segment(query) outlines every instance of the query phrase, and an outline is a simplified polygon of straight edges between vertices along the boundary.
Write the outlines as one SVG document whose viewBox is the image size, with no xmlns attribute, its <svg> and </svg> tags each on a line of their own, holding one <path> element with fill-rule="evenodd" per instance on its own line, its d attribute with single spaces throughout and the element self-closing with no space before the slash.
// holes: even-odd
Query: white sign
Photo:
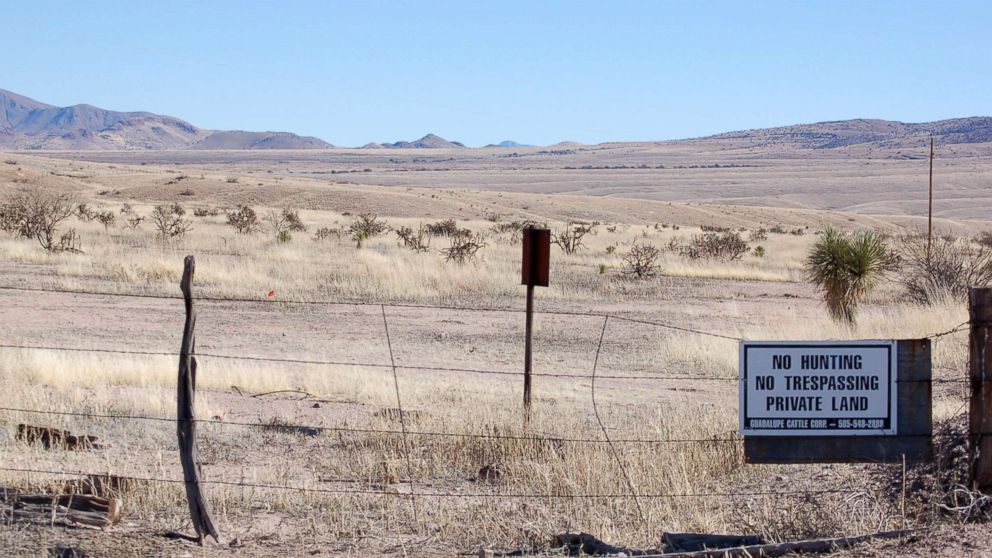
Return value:
<svg viewBox="0 0 992 558">
<path fill-rule="evenodd" d="M 740 345 L 740 406 L 741 434 L 748 436 L 797 436 L 820 435 L 839 436 L 896 435 L 896 342 L 891 340 L 874 341 L 743 341 Z"/>
</svg>

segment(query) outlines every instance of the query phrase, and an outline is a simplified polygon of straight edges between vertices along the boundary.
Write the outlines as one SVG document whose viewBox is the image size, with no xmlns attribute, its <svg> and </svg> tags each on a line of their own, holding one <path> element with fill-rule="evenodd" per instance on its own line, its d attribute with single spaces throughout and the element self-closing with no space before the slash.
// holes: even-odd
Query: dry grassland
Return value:
<svg viewBox="0 0 992 558">
<path fill-rule="evenodd" d="M 193 230 L 183 239 L 163 242 L 146 223 L 134 231 L 71 221 L 83 237 L 82 254 L 47 254 L 31 241 L 0 237 L 0 285 L 177 297 L 183 255 L 197 255 L 196 294 L 219 300 L 199 302 L 197 405 L 203 470 L 206 488 L 225 539 L 244 546 L 200 549 L 161 536 L 165 531 L 191 532 L 181 484 L 138 481 L 125 492 L 125 523 L 102 534 L 9 524 L 0 527 L 0 542 L 27 556 L 58 537 L 110 555 L 127 555 L 128 544 L 141 545 L 152 555 L 302 555 L 315 550 L 342 555 L 455 553 L 480 548 L 548 550 L 549 535 L 576 529 L 632 546 L 657 546 L 661 531 L 750 532 L 775 540 L 868 532 L 931 523 L 935 509 L 926 490 L 902 512 L 893 482 L 898 466 L 745 466 L 737 435 L 737 341 L 611 318 L 598 359 L 594 410 L 590 375 L 604 318 L 597 315 L 540 314 L 536 319 L 535 369 L 538 375 L 533 421 L 523 428 L 520 376 L 432 370 L 439 367 L 515 373 L 521 370 L 523 316 L 518 312 L 408 307 L 412 305 L 520 309 L 519 246 L 511 233 L 492 233 L 492 220 L 541 219 L 556 227 L 580 217 L 604 222 L 575 256 L 553 248 L 552 287 L 538 291 L 538 310 L 616 315 L 749 339 L 914 338 L 951 329 L 968 319 L 960 301 L 928 308 L 909 304 L 895 282 L 884 283 L 862 309 L 855 328 L 832 322 L 802 274 L 803 256 L 824 223 L 894 230 L 920 221 L 907 216 L 741 207 L 530 194 L 326 184 L 282 174 L 249 192 L 246 183 L 267 172 L 200 161 L 178 173 L 191 196 L 163 183 L 177 176 L 165 167 L 34 158 L 17 155 L 18 169 L 2 169 L 5 192 L 28 185 L 74 192 L 82 202 L 117 212 L 125 200 L 144 216 L 157 201 L 180 201 L 190 209 L 252 203 L 259 209 L 294 204 L 310 230 L 282 244 L 271 234 L 237 235 L 220 216 L 194 218 Z M 130 420 L 0 410 L 0 443 L 5 467 L 180 479 L 174 423 L 147 419 L 174 417 L 175 356 L 0 348 L 0 388 L 6 406 L 64 413 L 141 416 Z M 3 344 L 174 353 L 179 345 L 183 309 L 179 300 L 0 290 L 0 338 Z M 659 246 L 700 233 L 702 223 L 754 229 L 779 224 L 806 234 L 768 234 L 763 258 L 750 253 L 738 261 L 691 260 L 664 250 L 656 279 L 634 280 L 621 276 L 622 255 L 634 241 Z M 427 254 L 401 248 L 392 232 L 357 247 L 347 236 L 318 242 L 310 238 L 319 227 L 341 228 L 362 210 L 377 210 L 394 229 L 457 216 L 459 224 L 485 235 L 487 245 L 471 263 L 451 264 L 438 253 L 448 240 L 436 238 Z M 105 447 L 89 451 L 49 450 L 15 441 L 15 426 L 23 421 L 98 436 Z M 967 339 L 958 333 L 934 342 L 935 377 L 964 378 Z M 964 384 L 935 384 L 934 420 L 947 421 L 963 412 Z M 58 485 L 61 475 L 3 471 L 2 483 L 19 488 Z M 988 222 L 947 219 L 944 229 L 974 234 Z M 595 409 L 618 448 L 622 469 L 604 439 Z M 391 358 L 396 360 L 404 423 L 400 424 Z M 316 364 L 241 360 L 224 356 L 335 362 Z M 479 478 L 486 465 L 499 467 L 499 478 Z M 392 304 L 294 304 L 286 300 Z M 392 356 L 384 334 L 383 313 L 388 322 Z"/>
</svg>

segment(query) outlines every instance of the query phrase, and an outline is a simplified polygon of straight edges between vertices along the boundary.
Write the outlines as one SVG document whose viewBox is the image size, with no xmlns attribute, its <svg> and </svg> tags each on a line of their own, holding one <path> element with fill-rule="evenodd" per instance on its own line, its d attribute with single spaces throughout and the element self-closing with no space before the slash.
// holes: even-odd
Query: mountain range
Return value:
<svg viewBox="0 0 992 558">
<path fill-rule="evenodd" d="M 14 93 L 0 89 L 0 148 L 23 150 L 151 150 L 174 149 L 299 149 L 328 148 L 333 146 L 317 138 L 300 136 L 286 132 L 215 131 L 202 129 L 178 118 L 145 112 L 124 112 L 112 111 L 85 104 L 62 107 L 48 105 Z"/>
<path fill-rule="evenodd" d="M 0 89 L 0 149 L 15 150 L 183 150 L 321 149 L 334 147 L 321 139 L 282 132 L 221 131 L 202 129 L 179 118 L 144 112 L 118 112 L 83 104 L 61 107 L 45 104 L 15 93 Z M 729 132 L 701 138 L 678 140 L 677 143 L 716 142 L 735 147 L 813 150 L 845 148 L 855 146 L 886 149 L 918 147 L 933 137 L 942 145 L 992 142 L 992 117 L 979 116 L 944 120 L 927 123 L 907 123 L 874 119 L 858 119 Z M 462 143 L 448 140 L 434 134 L 428 134 L 418 140 L 365 144 L 364 149 L 459 149 L 467 147 Z M 508 140 L 485 147 L 524 148 L 528 146 Z"/>
</svg>

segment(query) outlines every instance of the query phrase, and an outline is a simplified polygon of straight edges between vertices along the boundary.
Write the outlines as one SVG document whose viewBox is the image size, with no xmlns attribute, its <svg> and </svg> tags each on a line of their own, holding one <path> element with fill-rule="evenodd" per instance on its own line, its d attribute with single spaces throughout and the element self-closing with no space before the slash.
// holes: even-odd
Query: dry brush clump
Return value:
<svg viewBox="0 0 992 558">
<path fill-rule="evenodd" d="M 404 247 L 418 253 L 424 253 L 428 251 L 430 246 L 431 236 L 427 231 L 425 225 L 421 224 L 416 231 L 409 227 L 400 227 L 394 231 L 401 243 Z"/>
<path fill-rule="evenodd" d="M 582 223 L 569 221 L 563 229 L 555 229 L 551 235 L 551 242 L 562 250 L 567 255 L 573 255 L 585 247 L 583 243 L 583 238 L 594 231 L 596 224 Z"/>
<path fill-rule="evenodd" d="M 283 243 L 292 241 L 292 232 L 305 232 L 308 230 L 299 215 L 298 210 L 287 207 L 280 211 L 270 210 L 266 215 L 264 219 L 270 230 L 276 237 L 277 241 Z"/>
<path fill-rule="evenodd" d="M 440 250 L 446 261 L 461 264 L 474 260 L 479 250 L 487 246 L 483 234 L 469 232 L 449 237 L 449 246 Z"/>
<path fill-rule="evenodd" d="M 684 257 L 691 259 L 717 259 L 725 261 L 732 261 L 741 259 L 750 249 L 747 242 L 741 236 L 739 232 L 733 231 L 723 231 L 721 232 L 710 232 L 700 235 L 694 235 L 687 243 L 673 238 L 668 245 L 670 250 Z"/>
<path fill-rule="evenodd" d="M 76 213 L 77 205 L 69 195 L 38 191 L 18 193 L 12 196 L 0 206 L 0 229 L 18 237 L 37 240 L 43 249 L 49 252 L 56 253 L 64 252 L 77 253 L 81 252 L 79 234 L 71 228 L 64 232 L 60 230 L 63 223 Z"/>
<path fill-rule="evenodd" d="M 155 206 L 150 216 L 150 220 L 154 225 L 159 236 L 164 239 L 182 238 L 188 232 L 192 229 L 192 220 L 186 217 L 186 210 L 178 203 L 159 205 Z"/>
<path fill-rule="evenodd" d="M 936 236 L 929 251 L 926 235 L 918 232 L 900 235 L 895 241 L 900 267 L 894 280 L 904 286 L 910 299 L 923 305 L 934 305 L 949 300 L 966 301 L 969 286 L 984 286 L 992 282 L 992 244 L 977 242 L 945 235 Z"/>
<path fill-rule="evenodd" d="M 234 228 L 237 233 L 244 235 L 253 234 L 259 230 L 261 225 L 259 221 L 258 216 L 254 209 L 245 205 L 238 205 L 235 209 L 227 213 L 227 224 Z"/>
<path fill-rule="evenodd" d="M 388 224 L 378 218 L 375 213 L 362 213 L 349 225 L 348 231 L 353 241 L 355 241 L 357 248 L 361 248 L 366 241 L 386 233 L 389 229 Z"/>
<path fill-rule="evenodd" d="M 662 251 L 653 245 L 640 243 L 635 241 L 631 246 L 629 250 L 623 254 L 622 259 L 621 272 L 624 276 L 637 279 L 644 279 L 654 277 L 658 271 L 657 261 Z"/>
</svg>

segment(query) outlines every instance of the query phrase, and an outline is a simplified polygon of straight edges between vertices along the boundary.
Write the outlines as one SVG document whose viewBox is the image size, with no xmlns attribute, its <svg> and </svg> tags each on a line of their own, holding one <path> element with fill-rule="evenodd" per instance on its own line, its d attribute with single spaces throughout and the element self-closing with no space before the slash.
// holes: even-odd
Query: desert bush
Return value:
<svg viewBox="0 0 992 558">
<path fill-rule="evenodd" d="M 439 221 L 435 223 L 429 223 L 425 225 L 425 229 L 430 236 L 441 237 L 446 237 L 465 236 L 472 233 L 467 229 L 459 228 L 456 221 L 448 218 L 447 220 Z"/>
<path fill-rule="evenodd" d="M 129 229 L 134 230 L 144 221 L 144 217 L 140 216 L 129 203 L 124 203 L 120 211 L 120 213 L 124 219 L 125 223 L 124 226 Z"/>
<path fill-rule="evenodd" d="M 760 245 L 754 248 L 752 252 L 755 257 L 759 257 L 760 258 L 764 257 L 764 256 L 766 252 L 764 247 Z"/>
<path fill-rule="evenodd" d="M 416 231 L 409 227 L 402 227 L 394 231 L 402 243 L 403 246 L 415 252 L 428 252 L 431 236 L 427 233 L 425 225 L 421 224 Z"/>
<path fill-rule="evenodd" d="M 227 213 L 227 224 L 231 226 L 236 230 L 238 234 L 253 234 L 259 230 L 260 226 L 257 214 L 251 207 L 244 205 L 238 205 L 234 210 Z"/>
<path fill-rule="evenodd" d="M 622 258 L 621 273 L 626 276 L 638 279 L 654 277 L 658 270 L 657 261 L 661 251 L 655 246 L 648 244 L 642 244 L 635 241 L 631 246 L 630 250 L 623 254 Z"/>
<path fill-rule="evenodd" d="M 299 216 L 299 212 L 290 208 L 284 208 L 280 211 L 270 210 L 263 219 L 268 225 L 270 229 L 275 235 L 279 242 L 288 242 L 292 240 L 292 232 L 306 232 L 307 228 L 302 222 Z"/>
<path fill-rule="evenodd" d="M 239 178 L 237 177 L 230 177 L 226 178 L 226 183 L 233 184 L 235 184 L 239 182 Z"/>
<path fill-rule="evenodd" d="M 115 225 L 116 221 L 116 215 L 113 211 L 106 210 L 95 213 L 95 219 L 102 224 L 105 228 L 107 230 Z"/>
<path fill-rule="evenodd" d="M 976 235 L 975 239 L 976 244 L 987 247 L 992 248 L 992 231 L 984 231 Z"/>
<path fill-rule="evenodd" d="M 614 245 L 607 245 L 605 249 L 606 254 L 610 255 L 614 254 L 616 250 L 616 246 Z"/>
<path fill-rule="evenodd" d="M 786 234 L 787 232 L 785 228 L 781 225 L 777 224 L 769 228 L 768 232 L 776 234 Z"/>
<path fill-rule="evenodd" d="M 711 225 L 704 225 L 706 224 L 700 226 L 701 231 L 705 232 L 726 233 L 732 230 L 728 227 L 719 226 Z"/>
<path fill-rule="evenodd" d="M 486 245 L 481 235 L 470 233 L 466 235 L 458 235 L 449 237 L 449 247 L 440 250 L 446 261 L 453 262 L 461 264 L 467 261 L 474 260 L 478 251 Z"/>
<path fill-rule="evenodd" d="M 78 203 L 75 212 L 78 219 L 83 222 L 91 222 L 97 218 L 98 212 L 89 207 L 87 203 Z"/>
<path fill-rule="evenodd" d="M 38 191 L 19 193 L 9 199 L 0 208 L 0 227 L 7 232 L 23 238 L 36 239 L 44 250 L 55 253 L 60 252 L 79 253 L 79 236 L 73 228 L 64 233 L 60 232 L 61 225 L 76 212 L 77 206 L 68 194 L 57 194 Z"/>
<path fill-rule="evenodd" d="M 767 240 L 768 231 L 762 227 L 750 233 L 749 238 L 749 242 L 761 242 Z"/>
<path fill-rule="evenodd" d="M 372 213 L 361 213 L 349 226 L 349 232 L 357 242 L 359 237 L 363 239 L 370 239 L 381 235 L 385 233 L 389 230 L 389 226 L 383 221 L 379 220 L 376 214 Z"/>
<path fill-rule="evenodd" d="M 849 235 L 829 226 L 811 248 L 806 258 L 805 269 L 808 280 L 823 290 L 823 299 L 832 318 L 854 324 L 856 307 L 875 286 L 888 270 L 892 269 L 898 258 L 889 250 L 881 236 L 876 231 L 866 230 Z"/>
<path fill-rule="evenodd" d="M 165 239 L 180 238 L 184 236 L 188 231 L 192 230 L 192 220 L 185 217 L 186 211 L 181 205 L 174 203 L 156 206 L 152 212 L 150 218 L 160 236 Z"/>
<path fill-rule="evenodd" d="M 495 224 L 490 227 L 490 231 L 495 234 L 517 233 L 524 227 L 522 223 L 518 221 L 513 221 L 511 222 L 500 222 Z"/>
<path fill-rule="evenodd" d="M 947 300 L 965 301 L 968 296 L 968 287 L 974 285 L 983 286 L 992 282 L 992 245 L 976 243 L 943 235 L 934 238 L 932 247 L 928 254 L 926 234 L 910 233 L 896 237 L 896 249 L 900 262 L 900 268 L 895 280 L 905 288 L 910 299 L 920 304 L 931 305 Z"/>
<path fill-rule="evenodd" d="M 198 207 L 193 210 L 194 217 L 215 217 L 220 215 L 221 213 L 220 209 L 213 207 Z"/>
<path fill-rule="evenodd" d="M 729 261 L 741 259 L 749 250 L 747 242 L 742 238 L 738 232 L 726 232 L 722 233 L 708 233 L 700 235 L 694 235 L 688 243 L 683 243 L 675 239 L 669 242 L 669 249 L 684 257 L 692 259 L 718 259 Z"/>
<path fill-rule="evenodd" d="M 340 239 L 342 234 L 341 230 L 337 228 L 325 227 L 321 227 L 315 231 L 313 239 L 316 242 L 321 242 L 333 239 Z"/>
<path fill-rule="evenodd" d="M 584 247 L 583 242 L 583 238 L 594 230 L 595 225 L 569 221 L 566 225 L 564 229 L 553 231 L 551 235 L 551 243 L 557 245 L 566 255 L 573 255 Z"/>
</svg>

